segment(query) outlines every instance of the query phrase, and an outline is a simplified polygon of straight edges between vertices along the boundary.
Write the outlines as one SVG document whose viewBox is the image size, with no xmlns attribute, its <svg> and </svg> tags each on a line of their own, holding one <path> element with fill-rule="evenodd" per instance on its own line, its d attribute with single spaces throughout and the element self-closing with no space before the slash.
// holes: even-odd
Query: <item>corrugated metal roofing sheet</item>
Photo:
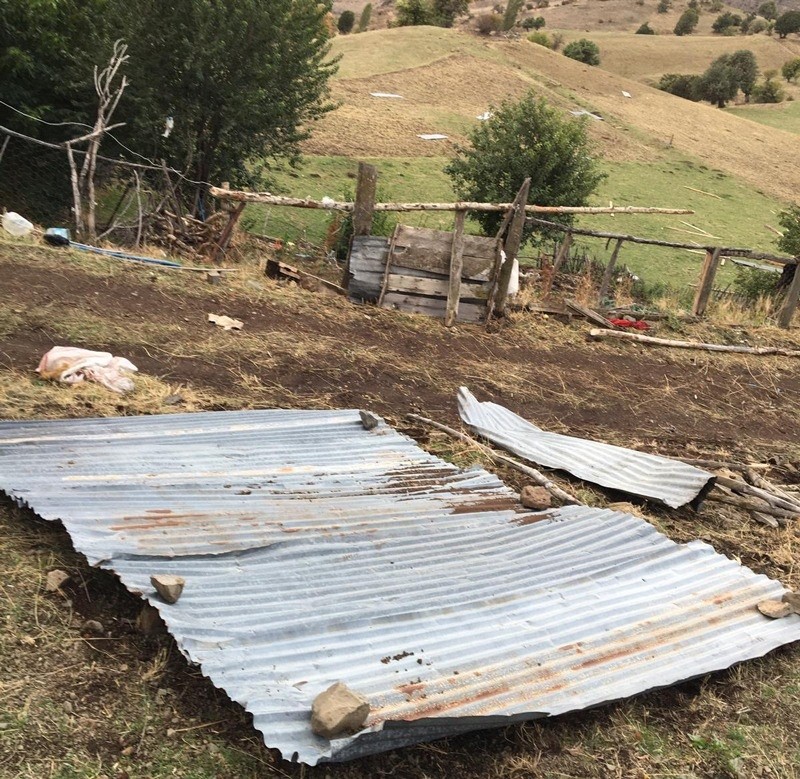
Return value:
<svg viewBox="0 0 800 779">
<path fill-rule="evenodd" d="M 541 466 L 564 470 L 583 480 L 608 488 L 654 500 L 675 508 L 701 500 L 714 483 L 714 474 L 676 460 L 608 444 L 545 431 L 502 406 L 489 402 L 479 402 L 466 387 L 461 387 L 458 394 L 458 402 L 461 419 L 478 434 L 517 455 Z"/>
<path fill-rule="evenodd" d="M 784 587 L 720 555 L 704 543 L 675 544 L 638 517 L 578 506 L 537 514 L 520 509 L 516 494 L 480 467 L 463 471 L 429 454 L 385 425 L 366 432 L 356 411 L 247 411 L 146 417 L 0 424 L 0 489 L 50 520 L 60 519 L 89 561 L 116 571 L 130 591 L 142 593 L 158 608 L 183 652 L 216 684 L 250 711 L 267 744 L 304 763 L 343 760 L 433 738 L 586 707 L 669 684 L 757 656 L 800 637 L 800 615 L 770 622 L 754 608 L 762 598 L 781 597 Z M 330 742 L 311 733 L 308 717 L 314 696 L 339 679 L 368 698 L 373 708 L 364 732 Z M 176 605 L 162 604 L 148 582 L 154 572 L 184 576 L 185 592 Z"/>
</svg>

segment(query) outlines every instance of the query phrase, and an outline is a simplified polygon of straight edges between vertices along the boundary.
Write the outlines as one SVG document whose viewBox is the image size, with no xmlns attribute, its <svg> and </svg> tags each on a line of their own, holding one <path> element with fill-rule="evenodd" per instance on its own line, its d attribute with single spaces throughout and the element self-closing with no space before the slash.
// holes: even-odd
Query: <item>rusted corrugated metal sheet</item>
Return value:
<svg viewBox="0 0 800 779">
<path fill-rule="evenodd" d="M 800 638 L 800 616 L 771 622 L 756 611 L 756 603 L 784 592 L 782 585 L 752 572 L 701 543 L 675 544 L 638 517 L 581 506 L 537 514 L 521 509 L 513 492 L 480 467 L 463 471 L 431 455 L 385 425 L 364 431 L 356 411 L 249 411 L 111 419 L 0 424 L 0 489 L 49 520 L 62 519 L 76 546 L 93 563 L 114 570 L 131 591 L 143 594 L 159 609 L 182 651 L 217 685 L 248 709 L 268 745 L 307 763 L 352 758 L 424 740 L 592 706 L 731 665 Z M 312 735 L 308 715 L 314 696 L 339 679 L 368 698 L 373 709 L 363 732 L 331 742 Z M 154 572 L 184 576 L 185 592 L 176 605 L 161 604 L 148 582 Z"/>
<path fill-rule="evenodd" d="M 459 413 L 463 421 L 478 434 L 509 451 L 540 466 L 564 470 L 583 480 L 611 489 L 624 492 L 662 503 L 674 508 L 688 504 L 697 505 L 713 486 L 715 478 L 711 473 L 676 460 L 608 444 L 542 430 L 505 407 L 489 402 L 479 402 L 466 387 L 461 387 L 458 394 Z"/>
</svg>

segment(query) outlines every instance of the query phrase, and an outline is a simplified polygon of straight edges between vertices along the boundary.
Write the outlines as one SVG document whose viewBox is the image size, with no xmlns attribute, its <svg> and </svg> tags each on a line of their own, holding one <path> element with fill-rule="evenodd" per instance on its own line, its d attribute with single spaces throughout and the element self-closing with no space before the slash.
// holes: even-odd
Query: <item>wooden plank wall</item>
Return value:
<svg viewBox="0 0 800 779">
<path fill-rule="evenodd" d="M 386 289 L 381 304 L 385 307 L 441 318 L 446 316 L 453 237 L 452 232 L 399 225 L 394 233 Z M 490 278 L 494 262 L 495 240 L 483 237 L 464 235 L 460 292 L 457 321 L 479 322 L 484 319 L 491 285 Z"/>
<path fill-rule="evenodd" d="M 454 233 L 399 225 L 394 238 L 395 243 L 391 258 L 383 307 L 441 318 L 445 316 L 449 282 L 449 267 Z M 495 241 L 490 238 L 465 235 L 462 278 L 458 321 L 478 322 L 483 320 L 490 288 L 490 277 L 494 261 Z M 390 239 L 378 236 L 354 236 L 350 258 L 348 294 L 352 302 L 378 302 L 389 255 Z"/>
</svg>

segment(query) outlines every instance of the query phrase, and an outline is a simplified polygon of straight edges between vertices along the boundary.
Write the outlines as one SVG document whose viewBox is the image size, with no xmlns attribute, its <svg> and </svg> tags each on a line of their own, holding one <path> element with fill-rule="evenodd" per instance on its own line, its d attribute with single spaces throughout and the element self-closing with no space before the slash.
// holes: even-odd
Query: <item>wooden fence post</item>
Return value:
<svg viewBox="0 0 800 779">
<path fill-rule="evenodd" d="M 696 316 L 703 316 L 707 306 L 713 287 L 715 276 L 719 263 L 721 248 L 707 249 L 705 258 L 702 269 L 699 283 L 692 310 L 692 314 Z"/>
<path fill-rule="evenodd" d="M 530 191 L 531 179 L 526 177 L 519 191 L 515 203 L 515 210 L 508 229 L 508 234 L 504 248 L 506 258 L 500 270 L 494 302 L 494 309 L 501 315 L 505 310 L 514 261 L 517 256 L 522 240 L 522 234 L 525 223 L 526 215 L 525 209 Z"/>
<path fill-rule="evenodd" d="M 377 167 L 363 162 L 359 162 L 356 195 L 353 208 L 352 217 L 353 236 L 370 235 L 376 199 L 378 172 Z M 340 286 L 347 288 L 349 284 L 350 252 L 352 248 L 352 238 L 351 240 Z"/>
<path fill-rule="evenodd" d="M 572 232 L 568 230 L 563 240 L 560 245 L 553 264 L 553 268 L 554 272 L 558 271 L 566 258 L 568 257 L 573 238 Z"/>
<path fill-rule="evenodd" d="M 602 305 L 604 300 L 608 293 L 620 250 L 624 242 L 622 239 L 618 239 L 604 272 L 600 287 L 598 293 L 598 305 Z"/>
<path fill-rule="evenodd" d="M 451 327 L 457 319 L 463 266 L 464 234 L 466 211 L 462 209 L 456 212 L 449 272 L 449 281 L 446 313 L 444 322 L 446 327 Z"/>
<path fill-rule="evenodd" d="M 798 304 L 798 299 L 800 296 L 800 262 L 795 264 L 795 270 L 793 279 L 785 295 L 783 304 L 778 315 L 778 322 L 779 326 L 785 329 L 789 329 L 794 314 Z"/>
</svg>

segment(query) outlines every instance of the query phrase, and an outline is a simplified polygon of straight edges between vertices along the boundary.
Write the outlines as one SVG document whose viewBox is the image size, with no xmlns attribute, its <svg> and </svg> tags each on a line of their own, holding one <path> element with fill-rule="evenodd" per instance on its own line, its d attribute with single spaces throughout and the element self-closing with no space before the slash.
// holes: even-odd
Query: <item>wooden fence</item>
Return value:
<svg viewBox="0 0 800 779">
<path fill-rule="evenodd" d="M 629 206 L 579 207 L 532 205 L 527 203 L 531 179 L 525 180 L 513 203 L 454 202 L 450 203 L 377 203 L 376 196 L 378 172 L 376 167 L 360 162 L 355 202 L 340 202 L 327 198 L 320 200 L 284 197 L 265 192 L 248 192 L 212 187 L 209 192 L 218 199 L 230 201 L 302 208 L 336 210 L 353 214 L 353 237 L 370 236 L 374 212 L 455 211 L 455 223 L 452 235 L 444 317 L 447 327 L 457 320 L 462 287 L 470 278 L 464 278 L 465 217 L 468 212 L 494 212 L 506 214 L 495 238 L 495 259 L 486 290 L 486 319 L 505 310 L 513 265 L 519 251 L 525 222 L 565 233 L 554 261 L 556 271 L 568 255 L 573 236 L 580 235 L 617 241 L 605 270 L 599 292 L 601 300 L 607 295 L 620 252 L 625 243 L 639 244 L 706 251 L 692 310 L 695 317 L 704 315 L 713 286 L 721 257 L 735 257 L 776 262 L 782 264 L 797 264 L 797 259 L 758 252 L 752 249 L 667 241 L 566 226 L 541 219 L 537 215 L 550 214 L 613 215 L 636 214 L 663 214 L 674 215 L 693 214 L 692 210 L 684 209 Z M 787 329 L 797 307 L 800 294 L 800 272 L 795 274 L 778 317 L 779 324 Z M 392 255 L 391 246 L 387 256 L 380 301 L 384 299 L 390 282 Z M 445 286 L 441 283 L 426 286 L 438 296 L 444 296 Z M 348 286 L 350 279 L 350 256 L 344 271 L 343 286 Z"/>
</svg>

